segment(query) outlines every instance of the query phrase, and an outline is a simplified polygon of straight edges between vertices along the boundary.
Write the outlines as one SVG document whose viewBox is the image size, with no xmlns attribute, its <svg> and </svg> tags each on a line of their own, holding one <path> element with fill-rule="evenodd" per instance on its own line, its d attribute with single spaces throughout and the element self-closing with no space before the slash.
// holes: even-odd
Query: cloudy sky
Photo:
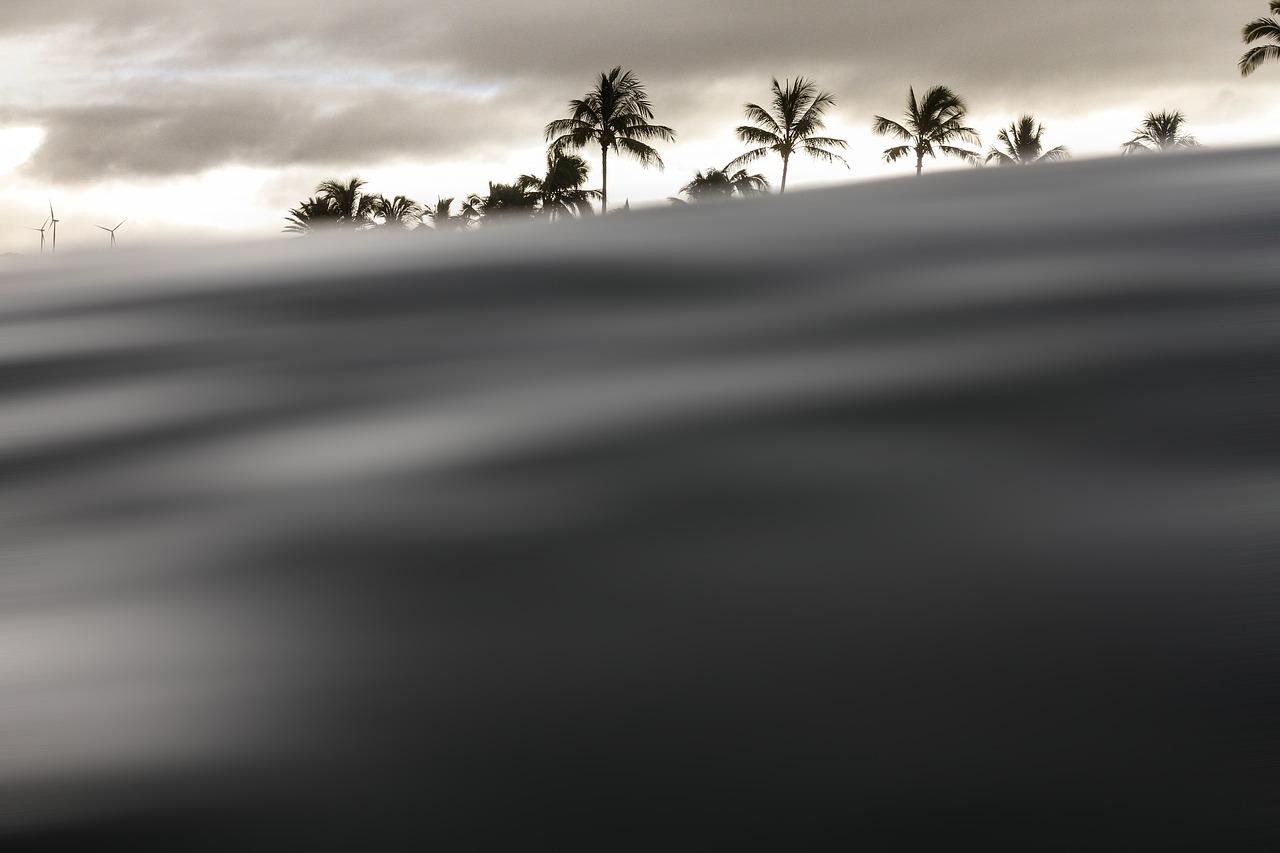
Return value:
<svg viewBox="0 0 1280 853">
<path fill-rule="evenodd" d="M 873 115 L 900 116 L 909 87 L 945 83 L 964 96 L 985 143 L 1021 112 L 1033 112 L 1047 126 L 1046 143 L 1068 145 L 1077 156 L 1114 156 L 1147 110 L 1182 109 L 1200 140 L 1216 147 L 1280 142 L 1280 66 L 1267 66 L 1246 80 L 1236 71 L 1243 23 L 1267 13 L 1266 0 L 1017 0 L 773 0 L 651 0 L 642 4 L 586 0 L 217 0 L 43 0 L 6 4 L 0 24 L 0 61 L 5 67 L 0 125 L 0 252 L 36 253 L 50 198 L 59 216 L 59 251 L 104 249 L 108 236 L 94 227 L 129 220 L 119 232 L 121 246 L 249 238 L 281 239 L 282 216 L 326 177 L 363 176 L 374 190 L 426 200 L 476 191 L 542 168 L 544 125 L 590 87 L 597 73 L 617 65 L 634 70 L 649 89 L 659 121 L 676 129 L 678 142 L 662 147 L 665 173 L 621 161 L 611 172 L 610 200 L 658 203 L 705 166 L 721 166 L 744 149 L 733 136 L 745 101 L 767 101 L 770 77 L 812 76 L 838 99 L 827 128 L 849 142 L 849 168 L 793 163 L 790 187 L 910 175 L 910 163 L 883 164 L 878 153 L 889 144 L 868 131 Z M 765 159 L 758 169 L 776 183 L 781 163 Z"/>
</svg>

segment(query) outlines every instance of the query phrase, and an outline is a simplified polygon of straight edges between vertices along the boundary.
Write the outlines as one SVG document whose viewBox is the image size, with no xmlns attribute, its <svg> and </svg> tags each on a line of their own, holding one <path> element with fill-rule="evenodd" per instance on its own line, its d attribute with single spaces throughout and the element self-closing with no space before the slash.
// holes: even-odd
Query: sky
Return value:
<svg viewBox="0 0 1280 853">
<path fill-rule="evenodd" d="M 999 129 L 1029 111 L 1045 124 L 1047 146 L 1067 145 L 1076 157 L 1115 156 L 1148 111 L 1181 109 L 1191 131 L 1206 145 L 1221 147 L 1280 143 L 1280 64 L 1242 79 L 1236 68 L 1244 23 L 1267 14 L 1266 0 L 1080 0 L 1067 4 L 1042 0 L 830 0 L 651 0 L 642 4 L 586 0 L 365 0 L 44 0 L 7 5 L 0 23 L 0 173 L 0 251 L 37 256 L 50 201 L 58 215 L 58 252 L 105 250 L 115 223 L 121 248 L 189 242 L 295 239 L 281 234 L 285 214 L 325 179 L 361 176 L 373 191 L 424 201 L 467 194 L 544 169 L 544 127 L 614 65 L 634 71 L 649 91 L 658 121 L 676 130 L 677 142 L 659 145 L 665 171 L 611 158 L 610 203 L 661 204 L 700 169 L 722 166 L 746 149 L 734 136 L 746 102 L 767 103 L 771 78 L 810 77 L 837 99 L 826 123 L 829 135 L 848 140 L 848 168 L 793 160 L 788 190 L 911 175 L 913 163 L 884 164 L 880 154 L 891 142 L 869 132 L 874 115 L 901 118 L 909 86 L 947 85 L 963 97 L 986 149 Z M 771 157 L 751 166 L 777 185 L 782 163 Z M 927 160 L 925 173 L 967 165 Z M 598 155 L 585 152 L 598 182 Z"/>
</svg>

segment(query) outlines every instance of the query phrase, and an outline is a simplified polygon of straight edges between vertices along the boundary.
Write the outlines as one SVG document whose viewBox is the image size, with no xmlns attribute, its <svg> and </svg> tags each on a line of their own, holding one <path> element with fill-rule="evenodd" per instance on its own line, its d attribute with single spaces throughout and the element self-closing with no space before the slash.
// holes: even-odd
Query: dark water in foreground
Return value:
<svg viewBox="0 0 1280 853">
<path fill-rule="evenodd" d="M 249 850 L 782 849 L 1171 849 L 1267 849 L 1277 827 L 1280 481 L 1280 150 L 943 175 L 842 189 L 709 213 L 676 210 L 558 229 L 496 230 L 459 239 L 292 245 L 71 261 L 0 281 L 0 844 L 6 849 Z"/>
</svg>

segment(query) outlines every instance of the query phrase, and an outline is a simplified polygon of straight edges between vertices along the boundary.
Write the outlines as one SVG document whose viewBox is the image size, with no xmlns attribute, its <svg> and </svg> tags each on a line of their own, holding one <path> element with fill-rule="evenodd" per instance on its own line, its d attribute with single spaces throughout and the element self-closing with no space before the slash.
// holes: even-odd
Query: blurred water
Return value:
<svg viewBox="0 0 1280 853">
<path fill-rule="evenodd" d="M 1170 846 L 1272 849 L 1277 775 L 1277 614 L 1280 150 L 1258 150 L 1087 162 L 889 181 L 711 210 L 652 211 L 587 223 L 396 240 L 319 241 L 25 263 L 0 280 L 0 836 L 6 849 L 702 849 L 751 842 L 777 847 L 1100 849 Z"/>
</svg>

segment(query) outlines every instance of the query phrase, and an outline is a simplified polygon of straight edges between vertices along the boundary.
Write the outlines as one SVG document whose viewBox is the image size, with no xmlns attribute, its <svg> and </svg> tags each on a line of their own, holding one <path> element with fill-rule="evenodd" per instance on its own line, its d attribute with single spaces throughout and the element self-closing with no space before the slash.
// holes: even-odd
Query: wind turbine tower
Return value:
<svg viewBox="0 0 1280 853">
<path fill-rule="evenodd" d="M 34 230 L 39 232 L 41 237 L 40 248 L 41 255 L 43 255 L 45 246 L 45 231 L 49 224 L 48 219 L 40 228 L 28 227 L 28 230 Z"/>
<path fill-rule="evenodd" d="M 113 249 L 116 245 L 116 237 L 115 233 L 117 229 L 127 222 L 127 218 L 123 220 L 113 228 L 108 228 L 104 226 L 95 226 L 109 233 L 110 237 L 109 247 Z"/>
<path fill-rule="evenodd" d="M 52 225 L 52 235 L 51 254 L 56 253 L 56 226 L 59 220 L 56 219 L 51 201 L 50 202 L 50 218 L 49 220 Z"/>
</svg>

